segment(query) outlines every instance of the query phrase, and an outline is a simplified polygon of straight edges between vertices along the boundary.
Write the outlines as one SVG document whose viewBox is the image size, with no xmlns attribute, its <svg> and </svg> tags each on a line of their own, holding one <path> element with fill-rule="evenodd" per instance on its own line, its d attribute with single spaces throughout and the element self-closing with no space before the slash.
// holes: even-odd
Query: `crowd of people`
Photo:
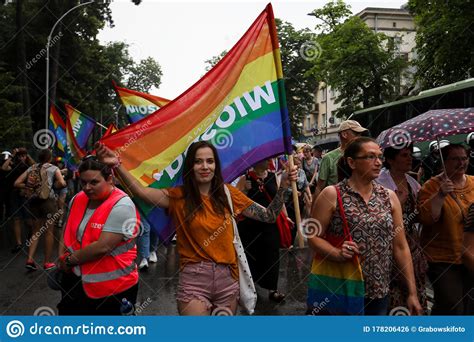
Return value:
<svg viewBox="0 0 474 342">
<path fill-rule="evenodd" d="M 180 268 L 176 298 L 180 315 L 211 315 L 216 308 L 224 308 L 235 315 L 239 303 L 252 311 L 252 302 L 242 287 L 243 263 L 248 264 L 251 275 L 250 280 L 268 292 L 268 299 L 283 304 L 286 296 L 279 287 L 280 255 L 283 246 L 291 254 L 297 233 L 297 214 L 292 197 L 291 182 L 295 182 L 301 218 L 318 222 L 317 234 L 306 236 L 309 247 L 320 258 L 343 265 L 356 259 L 360 264 L 364 283 L 363 314 L 384 315 L 399 307 L 406 307 L 412 315 L 474 315 L 472 292 L 474 288 L 474 179 L 469 144 L 431 144 L 429 155 L 422 160 L 412 144 L 382 148 L 368 134 L 368 130 L 355 121 L 346 119 L 339 126 L 340 147 L 326 153 L 318 146 L 305 145 L 293 150 L 293 165 L 285 158 L 273 158 L 259 162 L 231 184 L 224 184 L 217 149 L 208 142 L 193 143 L 187 151 L 183 171 L 183 185 L 166 189 L 145 188 L 122 165 L 115 153 L 102 144 L 97 144 L 94 155 L 86 156 L 75 173 L 68 170 L 60 158 L 54 159 L 50 149 L 40 150 L 36 163 L 24 147 L 2 153 L 0 180 L 2 184 L 0 195 L 2 216 L 11 224 L 14 240 L 13 253 L 26 252 L 25 266 L 31 271 L 39 269 L 35 252 L 42 238 L 45 244 L 42 269 L 55 273 L 62 295 L 57 311 L 62 315 L 119 315 L 125 299 L 133 305 L 137 299 L 139 270 L 146 270 L 149 262 L 157 262 L 158 239 L 148 221 L 141 216 L 134 203 L 117 182 L 118 177 L 130 195 L 152 205 L 166 209 L 175 226 Z M 54 257 L 54 227 L 61 228 L 58 258 Z M 313 310 L 314 303 L 308 303 L 308 312 L 327 315 L 336 314 L 328 308 Z M 428 307 L 427 288 L 433 288 L 433 308 Z M 245 253 L 240 254 L 235 240 L 241 241 Z M 23 228 L 28 228 L 28 240 L 23 242 Z"/>
</svg>

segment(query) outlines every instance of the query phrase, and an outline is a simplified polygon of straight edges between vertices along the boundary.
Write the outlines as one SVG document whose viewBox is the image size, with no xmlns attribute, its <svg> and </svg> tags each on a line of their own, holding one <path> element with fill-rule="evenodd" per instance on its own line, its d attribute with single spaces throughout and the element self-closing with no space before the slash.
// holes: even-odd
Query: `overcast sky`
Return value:
<svg viewBox="0 0 474 342">
<path fill-rule="evenodd" d="M 265 7 L 268 1 L 189 1 L 159 1 L 145 0 L 138 6 L 134 5 L 131 0 L 122 0 L 111 3 L 112 15 L 115 26 L 105 28 L 99 35 L 99 39 L 104 42 L 113 41 L 124 41 L 130 45 L 129 50 L 135 61 L 151 56 L 160 64 L 163 72 L 162 83 L 159 89 L 153 90 L 153 94 L 170 99 L 177 97 L 205 74 L 205 61 L 225 50 L 229 50 L 235 44 Z M 315 18 L 306 14 L 325 5 L 326 1 L 287 1 L 272 1 L 275 17 L 292 23 L 296 29 L 307 28 L 313 29 L 316 22 Z M 408 1 L 396 0 L 347 0 L 354 14 L 367 7 L 381 7 L 398 8 Z"/>
</svg>

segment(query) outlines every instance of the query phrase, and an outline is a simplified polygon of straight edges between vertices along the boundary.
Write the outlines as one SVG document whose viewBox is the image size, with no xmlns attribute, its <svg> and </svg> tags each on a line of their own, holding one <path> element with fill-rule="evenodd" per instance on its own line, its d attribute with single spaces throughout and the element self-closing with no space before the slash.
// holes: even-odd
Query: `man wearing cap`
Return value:
<svg viewBox="0 0 474 342">
<path fill-rule="evenodd" d="M 339 138 L 341 143 L 339 147 L 325 154 L 321 161 L 317 186 L 312 198 L 313 198 L 313 204 L 320 192 L 326 187 L 338 183 L 337 167 L 337 163 L 342 156 L 345 148 L 351 141 L 359 136 L 363 133 L 369 131 L 354 120 L 347 120 L 340 123 L 338 132 Z"/>
</svg>

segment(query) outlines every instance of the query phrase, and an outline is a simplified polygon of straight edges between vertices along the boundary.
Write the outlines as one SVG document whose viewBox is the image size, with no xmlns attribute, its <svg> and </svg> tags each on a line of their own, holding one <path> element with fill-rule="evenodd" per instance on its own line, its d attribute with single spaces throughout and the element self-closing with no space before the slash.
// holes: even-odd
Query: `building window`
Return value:
<svg viewBox="0 0 474 342">
<path fill-rule="evenodd" d="M 326 128 L 327 126 L 327 114 L 325 113 L 321 115 L 321 120 L 320 127 L 322 128 Z"/>
<path fill-rule="evenodd" d="M 325 102 L 327 99 L 327 88 L 322 88 L 320 91 L 321 102 Z"/>
<path fill-rule="evenodd" d="M 397 27 L 397 23 L 395 22 L 392 23 L 393 28 L 396 28 Z"/>
<path fill-rule="evenodd" d="M 330 98 L 332 99 L 336 97 L 336 92 L 332 89 L 330 89 Z"/>
<path fill-rule="evenodd" d="M 311 118 L 308 116 L 306 119 L 306 130 L 310 130 L 311 128 Z"/>
</svg>

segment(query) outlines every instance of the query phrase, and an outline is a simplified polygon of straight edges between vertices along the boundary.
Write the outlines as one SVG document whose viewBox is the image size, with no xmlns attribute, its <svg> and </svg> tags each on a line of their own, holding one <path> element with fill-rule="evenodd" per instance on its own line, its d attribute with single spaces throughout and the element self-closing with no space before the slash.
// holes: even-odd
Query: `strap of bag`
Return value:
<svg viewBox="0 0 474 342">
<path fill-rule="evenodd" d="M 231 210 L 231 217 L 233 226 L 234 234 L 234 238 L 235 240 L 238 236 L 240 239 L 234 216 L 233 204 L 232 199 L 230 193 L 230 192 L 225 184 L 224 183 L 224 188 L 228 202 L 230 210 Z"/>
<path fill-rule="evenodd" d="M 343 230 L 344 238 L 348 240 L 348 241 L 352 241 L 352 239 L 349 228 L 348 223 L 346 218 L 341 195 L 340 190 L 338 186 L 334 186 L 336 190 L 340 214 L 342 221 Z"/>
</svg>

